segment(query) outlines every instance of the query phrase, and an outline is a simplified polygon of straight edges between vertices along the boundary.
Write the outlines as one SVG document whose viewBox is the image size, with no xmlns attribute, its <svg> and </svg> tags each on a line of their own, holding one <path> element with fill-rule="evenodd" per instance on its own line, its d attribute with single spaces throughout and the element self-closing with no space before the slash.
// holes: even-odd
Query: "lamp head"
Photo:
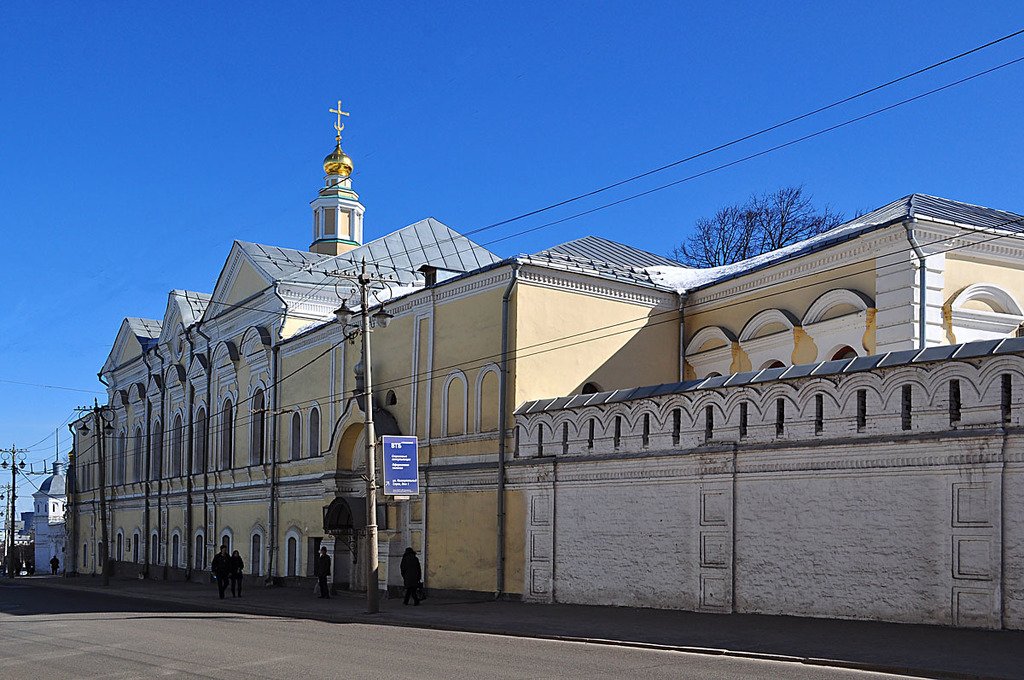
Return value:
<svg viewBox="0 0 1024 680">
<path fill-rule="evenodd" d="M 382 307 L 377 313 L 373 315 L 373 319 L 376 326 L 382 328 L 386 328 L 389 324 L 393 316 Z"/>
<path fill-rule="evenodd" d="M 334 313 L 337 319 L 343 326 L 347 326 L 351 321 L 354 314 L 353 310 L 343 301 L 341 305 Z"/>
</svg>

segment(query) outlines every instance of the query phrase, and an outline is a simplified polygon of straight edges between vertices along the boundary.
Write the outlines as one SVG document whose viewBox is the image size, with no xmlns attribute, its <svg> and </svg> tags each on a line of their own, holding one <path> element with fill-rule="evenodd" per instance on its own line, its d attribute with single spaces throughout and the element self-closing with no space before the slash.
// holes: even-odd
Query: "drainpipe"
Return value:
<svg viewBox="0 0 1024 680">
<path fill-rule="evenodd" d="M 684 313 L 685 304 L 688 296 L 687 292 L 683 291 L 678 294 L 679 326 L 679 381 L 682 382 L 685 378 L 685 363 L 686 359 L 685 336 Z"/>
<path fill-rule="evenodd" d="M 498 458 L 497 491 L 497 546 L 495 599 L 500 598 L 505 590 L 505 476 L 508 387 L 509 321 L 509 305 L 511 293 L 518 280 L 521 263 L 513 262 L 511 270 L 511 277 L 502 297 L 501 367 L 500 374 Z"/>
<path fill-rule="evenodd" d="M 208 522 L 209 514 L 209 476 L 211 444 L 211 430 L 213 397 L 212 392 L 212 372 L 213 368 L 211 338 L 200 330 L 201 320 L 194 327 L 195 331 L 206 340 L 206 356 L 207 360 L 206 373 L 206 394 L 207 400 L 205 412 L 206 420 L 204 451 L 205 458 L 202 462 L 203 484 L 203 509 L 204 545 L 210 545 L 210 539 Z"/>
<path fill-rule="evenodd" d="M 926 317 L 926 297 L 927 293 L 926 282 L 926 256 L 922 250 L 913 232 L 913 225 L 917 223 L 913 218 L 903 222 L 908 241 L 918 259 L 919 289 L 919 295 L 918 330 L 919 336 L 918 349 L 925 349 Z"/>
<path fill-rule="evenodd" d="M 195 429 L 194 425 L 195 407 L 195 389 L 189 380 L 187 384 L 188 394 L 188 418 L 187 467 L 184 471 L 186 482 L 186 494 L 185 525 L 183 538 L 185 545 L 185 581 L 191 581 L 193 557 L 192 553 L 193 543 L 192 537 L 193 529 L 192 515 L 193 511 L 193 474 L 195 451 Z M 190 338 L 186 335 L 190 345 L 190 358 L 195 354 Z"/>
<path fill-rule="evenodd" d="M 138 473 L 144 487 L 144 508 L 143 547 L 142 551 L 143 559 L 143 576 L 148 579 L 151 556 L 149 552 L 151 544 L 150 535 L 151 522 L 150 517 L 151 505 L 150 501 L 151 489 L 150 477 L 152 438 L 152 404 L 148 394 L 148 382 L 151 377 L 152 367 L 144 353 L 143 360 L 147 368 L 147 388 L 145 397 L 146 413 L 145 451 L 143 469 Z"/>
<path fill-rule="evenodd" d="M 279 396 L 278 381 L 279 343 L 275 342 L 272 347 L 271 372 L 271 385 L 273 389 L 271 396 L 271 408 L 270 413 L 272 417 L 270 424 L 271 445 L 270 498 L 268 523 L 269 527 L 269 543 L 268 547 L 269 557 L 266 584 L 273 585 L 277 554 L 277 543 L 276 539 L 278 510 L 277 503 L 277 479 L 278 445 Z"/>
</svg>

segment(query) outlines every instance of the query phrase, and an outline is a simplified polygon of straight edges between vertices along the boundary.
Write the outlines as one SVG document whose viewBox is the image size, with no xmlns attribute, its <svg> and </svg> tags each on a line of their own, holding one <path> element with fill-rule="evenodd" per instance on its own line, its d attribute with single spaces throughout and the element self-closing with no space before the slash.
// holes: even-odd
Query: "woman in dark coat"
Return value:
<svg viewBox="0 0 1024 680">
<path fill-rule="evenodd" d="M 230 584 L 233 597 L 241 597 L 244 563 L 238 550 L 234 550 L 230 559 Z"/>
<path fill-rule="evenodd" d="M 422 571 L 420 562 L 412 548 L 407 547 L 401 561 L 401 573 L 405 588 L 404 604 L 408 606 L 410 597 L 414 600 L 414 606 L 418 606 L 420 602 L 418 595 L 418 591 L 422 577 Z"/>
</svg>

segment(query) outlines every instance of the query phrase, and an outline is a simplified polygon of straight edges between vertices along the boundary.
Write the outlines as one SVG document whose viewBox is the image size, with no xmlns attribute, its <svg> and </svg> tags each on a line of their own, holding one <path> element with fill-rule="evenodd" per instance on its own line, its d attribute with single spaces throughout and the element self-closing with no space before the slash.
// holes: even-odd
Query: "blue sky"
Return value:
<svg viewBox="0 0 1024 680">
<path fill-rule="evenodd" d="M 210 291 L 233 238 L 299 248 L 309 246 L 309 202 L 322 182 L 320 161 L 334 143 L 329 107 L 340 96 L 349 112 L 344 146 L 355 162 L 354 184 L 365 205 L 368 239 L 431 215 L 464 232 L 634 174 L 790 117 L 1024 27 L 1024 7 L 1018 2 L 911 2 L 819 3 L 323 3 L 282 11 L 282 3 L 4 3 L 0 13 L 0 221 L 4 249 L 0 322 L 0 446 L 39 444 L 30 459 L 53 458 L 53 439 L 44 440 L 89 393 L 16 385 L 10 380 L 91 390 L 123 316 L 161 317 L 171 288 Z M 683 238 L 694 219 L 753 193 L 800 182 L 821 202 L 852 215 L 915 191 L 1024 212 L 1021 122 L 1024 63 L 805 143 L 608 210 L 488 246 L 502 255 L 531 252 L 590 232 L 665 254 Z M 480 234 L 483 243 L 760 150 L 1023 55 L 1023 36 L 863 100 L 578 205 Z"/>
</svg>

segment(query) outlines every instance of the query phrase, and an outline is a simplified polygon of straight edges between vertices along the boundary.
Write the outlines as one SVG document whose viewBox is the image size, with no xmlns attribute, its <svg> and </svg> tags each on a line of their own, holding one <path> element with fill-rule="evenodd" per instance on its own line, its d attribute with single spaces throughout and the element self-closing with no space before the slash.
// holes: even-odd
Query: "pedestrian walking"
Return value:
<svg viewBox="0 0 1024 680">
<path fill-rule="evenodd" d="M 231 572 L 231 559 L 226 545 L 222 545 L 219 552 L 213 559 L 211 565 L 211 570 L 217 582 L 220 599 L 224 599 L 226 590 L 228 586 Z"/>
<path fill-rule="evenodd" d="M 60 562 L 58 558 L 55 556 L 50 559 L 51 574 L 55 575 L 58 573 Z"/>
<path fill-rule="evenodd" d="M 232 554 L 230 560 L 230 581 L 232 597 L 241 597 L 242 591 L 242 584 L 244 567 L 244 563 L 240 555 L 239 551 L 235 550 Z"/>
<path fill-rule="evenodd" d="M 319 597 L 325 599 L 330 599 L 328 580 L 331 570 L 331 558 L 328 556 L 326 547 L 321 547 L 320 554 L 316 561 L 314 574 L 318 578 L 318 582 L 320 593 Z"/>
<path fill-rule="evenodd" d="M 414 606 L 418 606 L 420 602 L 418 591 L 421 586 L 422 576 L 422 570 L 420 562 L 413 548 L 407 547 L 401 561 L 401 573 L 405 588 L 404 605 L 408 605 L 410 597 L 414 600 Z"/>
</svg>

